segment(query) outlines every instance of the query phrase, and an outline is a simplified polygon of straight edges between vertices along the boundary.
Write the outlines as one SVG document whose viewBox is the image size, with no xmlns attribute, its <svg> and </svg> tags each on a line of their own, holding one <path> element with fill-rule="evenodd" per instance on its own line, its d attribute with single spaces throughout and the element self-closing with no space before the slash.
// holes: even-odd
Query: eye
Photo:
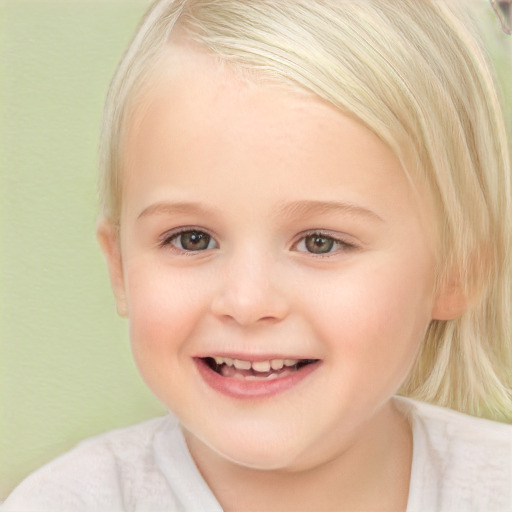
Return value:
<svg viewBox="0 0 512 512">
<path fill-rule="evenodd" d="M 300 252 L 307 252 L 313 254 L 321 255 L 351 249 L 355 246 L 343 241 L 322 233 L 313 233 L 303 237 L 296 245 L 296 250 Z"/>
<path fill-rule="evenodd" d="M 174 233 L 168 234 L 162 242 L 162 246 L 170 245 L 181 251 L 188 252 L 198 252 L 216 248 L 217 246 L 216 241 L 208 234 L 203 231 L 192 229 L 188 229 Z"/>
</svg>

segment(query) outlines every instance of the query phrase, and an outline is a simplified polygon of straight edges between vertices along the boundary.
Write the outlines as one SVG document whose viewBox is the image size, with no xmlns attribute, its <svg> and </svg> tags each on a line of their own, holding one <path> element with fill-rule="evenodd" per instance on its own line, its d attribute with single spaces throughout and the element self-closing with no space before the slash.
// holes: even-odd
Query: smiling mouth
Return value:
<svg viewBox="0 0 512 512">
<path fill-rule="evenodd" d="M 225 357 L 217 356 L 213 357 L 200 358 L 206 366 L 222 377 L 251 381 L 280 379 L 293 374 L 308 366 L 318 362 L 318 359 L 274 359 L 259 361 L 252 361 L 236 359 Z"/>
</svg>

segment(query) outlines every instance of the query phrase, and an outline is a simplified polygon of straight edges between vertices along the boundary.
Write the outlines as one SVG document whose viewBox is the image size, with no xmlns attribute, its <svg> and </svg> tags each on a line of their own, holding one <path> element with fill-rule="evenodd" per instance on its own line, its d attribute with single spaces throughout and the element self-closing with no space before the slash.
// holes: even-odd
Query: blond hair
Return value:
<svg viewBox="0 0 512 512">
<path fill-rule="evenodd" d="M 145 84 L 164 48 L 168 48 L 174 26 L 183 27 L 188 37 L 224 61 L 267 78 L 305 88 L 362 122 L 382 139 L 398 157 L 413 187 L 428 186 L 437 207 L 439 231 L 438 282 L 447 285 L 450 280 L 461 281 L 472 304 L 458 320 L 432 321 L 416 363 L 400 393 L 476 415 L 512 421 L 511 271 L 512 223 L 509 149 L 502 107 L 493 76 L 471 20 L 458 1 L 441 0 L 159 0 L 150 8 L 114 77 L 106 103 L 101 151 L 100 197 L 103 215 L 117 226 L 120 217 L 123 132 L 137 91 Z"/>
</svg>

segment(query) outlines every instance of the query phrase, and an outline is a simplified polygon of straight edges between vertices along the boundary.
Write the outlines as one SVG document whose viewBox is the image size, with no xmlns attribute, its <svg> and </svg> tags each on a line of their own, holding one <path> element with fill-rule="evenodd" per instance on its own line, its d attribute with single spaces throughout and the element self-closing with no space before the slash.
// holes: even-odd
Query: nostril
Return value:
<svg viewBox="0 0 512 512">
<path fill-rule="evenodd" d="M 210 309 L 213 314 L 224 322 L 233 322 L 245 327 L 256 324 L 271 324 L 279 322 L 287 316 L 290 307 L 289 298 L 268 275 L 260 272 L 256 275 L 249 269 L 244 273 L 235 268 L 231 269 L 229 278 L 222 280 L 212 299 Z"/>
</svg>

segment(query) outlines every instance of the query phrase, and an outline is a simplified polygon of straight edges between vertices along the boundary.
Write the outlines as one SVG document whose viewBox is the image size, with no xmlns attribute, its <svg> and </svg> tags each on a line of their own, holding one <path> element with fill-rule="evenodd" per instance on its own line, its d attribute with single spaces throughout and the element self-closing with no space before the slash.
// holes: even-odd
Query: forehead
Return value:
<svg viewBox="0 0 512 512">
<path fill-rule="evenodd" d="M 140 98 L 128 130 L 122 195 L 130 194 L 138 209 L 151 201 L 164 200 L 167 193 L 178 195 L 193 186 L 199 200 L 215 200 L 217 191 L 220 198 L 226 186 L 247 203 L 249 199 L 282 202 L 286 198 L 275 191 L 287 191 L 290 201 L 308 199 L 338 201 L 340 193 L 350 195 L 351 200 L 361 202 L 394 203 L 406 210 L 413 204 L 412 193 L 398 160 L 385 144 L 370 130 L 311 93 L 301 89 L 261 79 L 238 70 L 207 53 L 186 47 L 172 48 L 163 56 Z M 395 208 L 397 216 L 407 214 Z"/>
<path fill-rule="evenodd" d="M 128 130 L 131 136 L 140 134 L 139 127 L 152 116 L 151 123 L 155 121 L 155 113 L 161 113 L 164 106 L 173 110 L 173 122 L 180 123 L 184 129 L 190 119 L 201 117 L 203 126 L 209 122 L 224 123 L 224 132 L 228 133 L 232 127 L 232 122 L 236 119 L 236 129 L 240 130 L 245 125 L 255 122 L 257 118 L 264 120 L 267 126 L 290 121 L 290 114 L 319 122 L 339 117 L 333 114 L 334 109 L 314 94 L 292 84 L 270 79 L 255 71 L 225 60 L 189 43 L 176 43 L 163 53 L 149 74 L 149 78 L 141 88 L 132 107 L 131 123 Z M 278 111 L 274 109 L 275 102 L 281 104 L 283 108 Z M 206 114 L 212 114 L 215 107 L 215 120 Z M 236 113 L 240 114 L 234 119 Z"/>
</svg>

